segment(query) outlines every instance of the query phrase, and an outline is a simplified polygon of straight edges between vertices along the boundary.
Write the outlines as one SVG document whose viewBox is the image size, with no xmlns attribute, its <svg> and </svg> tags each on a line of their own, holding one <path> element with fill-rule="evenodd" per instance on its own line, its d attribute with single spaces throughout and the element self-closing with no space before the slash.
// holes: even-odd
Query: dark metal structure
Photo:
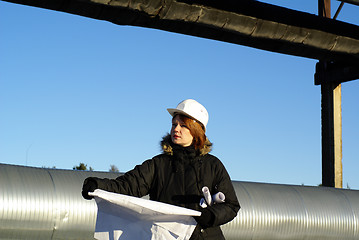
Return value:
<svg viewBox="0 0 359 240">
<path fill-rule="evenodd" d="M 226 0 L 220 1 L 210 0 L 86 0 L 5 0 L 10 2 L 55 10 L 108 21 L 116 24 L 138 26 L 157 29 L 238 44 L 275 52 L 310 58 L 331 61 L 331 60 L 350 62 L 354 64 L 359 64 L 359 27 L 354 25 L 306 13 L 251 0 Z"/>
<path fill-rule="evenodd" d="M 358 5 L 359 7 L 359 0 L 339 0 L 337 1 L 349 3 L 351 4 Z"/>
<path fill-rule="evenodd" d="M 322 134 L 322 182 L 323 186 L 342 188 L 342 122 L 341 99 L 341 83 L 344 82 L 354 80 L 359 78 L 359 68 L 357 64 L 346 61 L 336 60 L 331 60 L 331 61 L 320 59 L 316 66 L 315 81 L 315 85 L 321 85 L 321 96 Z M 331 16 L 331 0 L 318 0 L 318 16 L 329 19 Z M 343 2 L 342 2 L 339 8 L 343 7 Z M 339 12 L 337 11 L 335 18 Z"/>
<path fill-rule="evenodd" d="M 330 19 L 330 0 L 318 0 L 319 16 L 252 0 L 111 0 L 4 0 L 10 2 L 49 9 L 107 21 L 121 25 L 128 25 L 152 28 L 232 43 L 280 53 L 320 60 L 315 75 L 315 84 L 321 85 L 322 97 L 322 142 L 323 182 L 324 186 L 340 187 L 341 169 L 341 92 L 340 83 L 353 80 L 359 79 L 359 26 Z M 358 0 L 342 0 L 350 3 L 359 4 Z"/>
<path fill-rule="evenodd" d="M 271 240 L 275 239 L 292 240 L 359 240 L 359 191 L 320 187 L 311 187 L 234 181 L 233 184 L 242 208 L 235 219 L 222 227 L 227 240 Z M 82 183 L 86 177 L 93 176 L 115 178 L 120 173 L 76 171 L 38 168 L 0 164 L 0 239 L 6 239 L 47 240 L 51 239 L 62 240 L 80 239 L 87 240 L 93 239 L 97 212 L 96 204 L 94 200 L 89 201 L 82 198 L 81 193 Z"/>
</svg>

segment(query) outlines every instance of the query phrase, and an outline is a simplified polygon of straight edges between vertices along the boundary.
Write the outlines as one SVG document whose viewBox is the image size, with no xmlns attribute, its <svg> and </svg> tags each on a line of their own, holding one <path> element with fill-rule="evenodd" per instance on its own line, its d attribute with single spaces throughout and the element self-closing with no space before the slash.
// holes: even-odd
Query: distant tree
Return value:
<svg viewBox="0 0 359 240">
<path fill-rule="evenodd" d="M 51 167 L 42 166 L 42 168 L 49 168 Z M 53 166 L 52 169 L 56 169 L 56 166 Z"/>
<path fill-rule="evenodd" d="M 87 168 L 87 164 L 81 163 L 77 166 L 74 166 L 73 169 L 74 170 L 87 171 L 88 170 Z M 93 168 L 91 167 L 89 167 L 89 171 L 93 171 Z"/>
<path fill-rule="evenodd" d="M 113 165 L 110 165 L 109 173 L 110 172 L 115 172 L 115 173 L 119 172 L 119 168 L 118 170 L 117 166 Z"/>
</svg>

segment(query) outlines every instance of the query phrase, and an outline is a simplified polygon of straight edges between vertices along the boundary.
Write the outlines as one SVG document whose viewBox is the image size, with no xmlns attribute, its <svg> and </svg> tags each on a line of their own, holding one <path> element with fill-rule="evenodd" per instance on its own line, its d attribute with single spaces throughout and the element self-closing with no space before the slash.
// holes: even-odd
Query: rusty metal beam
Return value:
<svg viewBox="0 0 359 240">
<path fill-rule="evenodd" d="M 138 26 L 157 29 L 227 42 L 285 54 L 321 60 L 351 62 L 359 65 L 359 27 L 354 25 L 318 16 L 252 0 L 224 0 L 220 1 L 210 0 L 100 0 L 5 0 L 10 2 L 55 10 L 112 22 L 116 24 Z"/>
</svg>

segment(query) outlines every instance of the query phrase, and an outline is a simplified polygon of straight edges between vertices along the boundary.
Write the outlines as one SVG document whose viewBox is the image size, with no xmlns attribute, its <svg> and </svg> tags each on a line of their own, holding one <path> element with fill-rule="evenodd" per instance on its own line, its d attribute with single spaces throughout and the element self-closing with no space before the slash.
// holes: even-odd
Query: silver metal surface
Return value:
<svg viewBox="0 0 359 240">
<path fill-rule="evenodd" d="M 359 239 L 359 191 L 328 188 L 242 182 L 235 181 L 233 183 L 242 208 L 235 219 L 222 227 L 227 240 L 254 240 L 267 239 L 306 240 L 315 239 L 336 240 Z M 51 239 L 93 239 L 97 209 L 94 201 L 84 200 L 81 195 L 82 182 L 86 177 L 91 176 L 114 178 L 120 174 L 105 172 L 88 172 L 37 168 L 0 164 L 0 239 L 28 239 L 32 240 Z"/>
<path fill-rule="evenodd" d="M 311 239 L 322 240 L 332 240 L 359 239 L 359 191 L 319 187 L 312 187 L 244 182 L 234 182 L 236 193 L 242 207 L 237 217 L 231 222 L 227 224 L 222 228 L 226 236 L 227 240 L 242 239 L 240 240 L 274 239 L 297 240 L 307 240 Z"/>
<path fill-rule="evenodd" d="M 93 239 L 97 210 L 95 202 L 84 200 L 81 195 L 82 184 L 85 178 L 89 176 L 110 177 L 114 178 L 117 174 L 93 172 L 73 171 L 26 167 L 0 164 L 0 239 L 29 239 L 33 240 L 52 239 Z"/>
</svg>

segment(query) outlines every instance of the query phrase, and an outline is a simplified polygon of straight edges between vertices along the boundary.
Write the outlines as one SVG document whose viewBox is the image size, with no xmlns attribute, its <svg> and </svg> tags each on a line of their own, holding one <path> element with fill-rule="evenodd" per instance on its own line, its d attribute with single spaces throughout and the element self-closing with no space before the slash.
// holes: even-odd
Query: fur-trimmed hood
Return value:
<svg viewBox="0 0 359 240">
<path fill-rule="evenodd" d="M 164 154 L 173 155 L 173 149 L 171 145 L 172 143 L 173 145 L 170 134 L 168 134 L 164 136 L 161 142 L 161 146 Z M 201 150 L 200 148 L 200 155 L 202 156 L 208 154 L 212 149 L 212 143 L 206 137 L 206 141 L 204 146 Z"/>
</svg>

